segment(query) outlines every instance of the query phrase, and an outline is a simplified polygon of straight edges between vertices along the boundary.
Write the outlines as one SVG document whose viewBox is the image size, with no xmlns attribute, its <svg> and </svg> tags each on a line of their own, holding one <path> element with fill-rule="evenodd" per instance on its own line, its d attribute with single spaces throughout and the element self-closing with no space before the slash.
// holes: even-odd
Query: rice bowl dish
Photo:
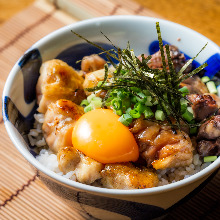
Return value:
<svg viewBox="0 0 220 220">
<path fill-rule="evenodd" d="M 115 114 L 108 106 L 104 107 L 114 119 L 122 117 L 122 121 L 113 120 L 119 127 L 125 126 L 124 133 L 128 133 L 130 139 L 135 147 L 132 151 L 132 145 L 120 142 L 124 138 L 118 138 L 124 152 L 130 150 L 131 162 L 113 162 L 107 164 L 103 162 L 93 161 L 96 168 L 102 169 L 100 173 L 89 177 L 98 178 L 91 183 L 79 181 L 77 175 L 81 173 L 77 162 L 84 161 L 81 165 L 85 165 L 88 158 L 87 154 L 99 160 L 115 160 L 112 153 L 118 153 L 119 147 L 110 152 L 106 153 L 109 148 L 108 142 L 114 138 L 107 138 L 105 149 L 93 155 L 83 150 L 82 145 L 78 146 L 83 153 L 79 155 L 72 148 L 68 148 L 78 159 L 73 163 L 74 169 L 64 172 L 60 169 L 56 150 L 60 150 L 46 139 L 42 126 L 48 120 L 48 116 L 54 116 L 54 110 L 59 110 L 55 104 L 50 108 L 51 114 L 39 113 L 36 103 L 36 86 L 40 75 L 39 71 L 42 64 L 55 59 L 61 60 L 73 68 L 79 76 L 86 77 L 81 69 L 81 62 L 75 63 L 82 60 L 84 56 L 89 56 L 93 54 L 99 54 L 100 50 L 76 36 L 71 31 L 79 34 L 107 50 L 115 49 L 109 41 L 101 34 L 100 30 L 109 38 L 116 47 L 122 49 L 127 47 L 126 39 L 130 41 L 130 48 L 134 50 L 134 55 L 139 59 L 139 54 L 145 54 L 145 58 L 149 55 L 156 54 L 160 49 L 154 24 L 159 20 L 164 44 L 172 45 L 178 49 L 180 53 L 177 53 L 182 63 L 184 56 L 187 61 L 195 56 L 204 46 L 208 42 L 207 46 L 192 63 L 192 71 L 207 62 L 208 66 L 197 75 L 201 79 L 207 75 L 219 91 L 219 47 L 207 38 L 186 27 L 164 20 L 137 16 L 110 16 L 112 17 L 97 18 L 76 23 L 60 29 L 45 37 L 31 47 L 14 66 L 6 82 L 3 94 L 3 115 L 6 128 L 11 139 L 18 150 L 29 163 L 40 180 L 54 193 L 66 201 L 84 217 L 89 218 L 91 217 L 105 219 L 149 218 L 150 219 L 159 217 L 188 199 L 202 188 L 216 174 L 215 170 L 219 169 L 219 160 L 213 153 L 208 156 L 198 156 L 194 149 L 195 145 L 194 141 L 201 142 L 199 146 L 210 146 L 214 147 L 217 143 L 215 139 L 208 137 L 206 131 L 206 138 L 203 137 L 204 132 L 200 132 L 200 137 L 189 140 L 186 134 L 186 140 L 177 135 L 181 143 L 193 143 L 187 146 L 191 162 L 187 165 L 177 168 L 157 169 L 145 166 L 147 162 L 145 154 L 145 160 L 135 162 L 137 155 L 144 153 L 149 145 L 143 146 L 142 151 L 136 151 L 141 143 L 141 137 L 149 132 L 144 133 L 133 130 L 135 120 L 141 122 L 143 115 L 149 116 L 153 114 L 150 124 L 146 124 L 142 131 L 150 128 L 155 131 L 160 127 L 154 124 L 155 114 L 162 125 L 164 116 L 158 104 L 149 107 L 149 102 L 154 101 L 148 97 L 147 104 L 144 108 L 145 114 L 141 113 L 142 117 L 138 119 L 139 114 L 143 108 L 131 112 L 132 122 L 130 122 L 130 117 L 122 116 L 120 111 Z M 119 177 L 117 173 L 112 174 L 117 165 L 121 173 L 132 172 L 140 177 L 144 177 L 143 181 L 151 179 L 147 184 L 139 184 L 133 181 L 129 183 L 129 176 L 119 175 L 123 180 L 117 182 L 126 184 L 109 187 L 112 179 L 108 177 L 113 175 L 113 179 Z M 93 93 L 99 93 L 91 90 L 82 100 L 81 109 L 86 109 L 87 113 L 83 111 L 83 115 L 94 114 L 98 109 L 90 110 L 95 106 L 100 105 L 99 98 L 91 102 L 94 96 L 88 97 Z M 60 137 L 59 141 L 66 140 L 68 145 L 72 145 L 71 131 L 65 140 Z M 218 120 L 213 120 L 203 126 L 203 131 L 206 130 L 208 124 L 212 125 Z M 181 174 L 180 180 L 173 175 L 174 169 Z M 64 148 L 59 154 L 59 160 L 66 153 Z M 117 102 L 113 101 L 120 106 L 120 100 L 125 101 L 122 94 Z M 191 86 L 188 82 L 188 90 L 191 91 L 198 86 Z M 66 123 L 71 123 L 71 116 L 67 114 Z M 190 97 L 201 101 L 201 94 L 196 97 Z M 216 104 L 211 102 L 209 107 L 216 108 Z M 105 185 L 103 185 L 102 177 L 105 173 Z M 102 58 L 107 61 L 105 54 L 100 54 Z M 169 128 L 168 134 L 174 137 L 177 137 L 171 133 Z M 119 63 L 117 59 L 113 59 L 115 64 Z M 203 116 L 196 114 L 198 120 Z M 212 112 L 210 116 L 219 116 Z M 137 106 L 130 106 L 133 111 Z M 153 157 L 148 160 L 151 165 Z M 160 131 L 166 132 L 163 126 Z M 212 94 L 214 100 L 217 93 Z M 154 97 L 146 92 L 146 96 Z M 182 103 L 183 110 L 187 107 Z M 104 152 L 101 158 L 96 158 Z M 59 87 L 54 91 L 61 91 Z M 141 173 L 148 175 L 148 179 Z M 100 103 L 104 104 L 103 97 Z M 187 112 L 190 119 L 192 115 Z M 139 104 L 141 99 L 138 94 Z M 155 159 L 160 159 L 158 154 Z M 109 86 L 108 82 L 103 86 Z M 88 179 L 89 175 L 83 175 Z M 120 166 L 123 163 L 127 166 Z M 211 97 L 206 97 L 211 101 Z M 81 120 L 85 120 L 85 115 Z M 109 153 L 110 157 L 105 157 Z M 187 91 L 184 87 L 183 92 Z M 193 84 L 199 81 L 195 80 Z M 86 172 L 90 174 L 95 172 Z"/>
<path fill-rule="evenodd" d="M 38 113 L 34 115 L 35 119 L 34 128 L 30 130 L 28 137 L 31 145 L 38 148 L 36 159 L 50 170 L 71 180 L 102 187 L 123 189 L 144 188 L 166 185 L 183 179 L 195 174 L 210 165 L 219 155 L 218 134 L 211 137 L 214 131 L 205 129 L 213 123 L 218 124 L 218 112 L 220 100 L 216 94 L 215 83 L 204 75 L 203 67 L 197 67 L 197 76 L 190 75 L 190 71 L 194 71 L 191 63 L 199 54 L 189 62 L 176 46 L 171 45 L 167 47 L 162 45 L 159 51 L 149 56 L 143 54 L 136 57 L 129 47 L 125 50 L 118 49 L 118 51 L 130 52 L 129 63 L 138 61 L 143 65 L 145 59 L 149 73 L 145 72 L 145 77 L 154 78 L 157 70 L 162 72 L 167 69 L 167 74 L 182 74 L 186 79 L 177 85 L 181 103 L 179 113 L 181 112 L 181 123 L 187 124 L 188 128 L 181 125 L 179 119 L 175 119 L 178 124 L 170 123 L 176 116 L 172 115 L 165 117 L 169 111 L 168 108 L 164 110 L 158 103 L 158 98 L 147 90 L 138 90 L 139 88 L 134 86 L 131 91 L 125 86 L 121 89 L 110 90 L 110 95 L 106 90 L 115 83 L 114 78 L 121 64 L 126 63 L 125 58 L 118 64 L 113 64 L 111 58 L 107 60 L 111 66 L 106 65 L 106 61 L 96 54 L 84 57 L 81 62 L 81 70 L 76 71 L 58 59 L 45 62 L 41 68 L 41 75 L 37 85 Z M 96 146 L 91 157 L 78 149 L 73 154 L 71 148 L 75 148 L 71 141 L 71 137 L 68 137 L 69 148 L 62 152 L 62 148 L 67 148 L 66 144 L 59 140 L 57 145 L 55 140 L 51 141 L 51 135 L 54 131 L 50 127 L 53 121 L 45 122 L 45 114 L 49 105 L 50 111 L 46 116 L 56 115 L 57 111 L 53 112 L 53 108 L 68 109 L 69 99 L 81 106 L 70 106 L 76 116 L 80 111 L 77 121 L 85 113 L 100 108 L 113 110 L 114 114 L 121 116 L 118 120 L 123 124 L 128 127 L 138 144 L 138 156 L 135 160 L 122 158 L 112 162 L 108 160 L 100 163 L 99 159 L 95 160 Z M 128 106 L 117 107 L 125 100 L 119 100 L 120 96 L 114 99 L 113 95 L 123 93 L 130 97 L 125 101 L 129 102 Z M 64 85 L 70 86 L 69 82 L 61 81 L 66 80 L 77 80 L 72 85 L 76 93 L 73 98 L 66 89 Z M 121 75 L 129 75 L 131 70 L 124 64 Z M 165 142 L 162 137 L 162 144 L 157 150 L 156 143 L 162 135 L 167 136 Z M 61 87 L 60 94 L 52 88 L 57 82 Z M 65 127 L 66 121 L 72 121 L 71 116 L 64 118 L 61 126 Z M 213 148 L 206 150 L 203 146 L 213 142 Z M 139 185 L 131 184 L 131 179 L 137 177 Z M 142 175 L 151 181 L 144 180 L 148 183 L 139 183 Z M 59 112 L 57 118 L 51 119 L 57 121 L 64 116 Z M 55 135 L 59 134 L 60 127 L 55 125 Z M 54 81 L 50 82 L 51 74 L 59 78 Z M 47 90 L 56 92 L 55 94 L 46 96 Z M 169 139 L 175 139 L 178 134 L 181 138 L 169 143 Z M 129 179 L 127 184 L 119 184 L 125 179 Z M 165 152 L 165 157 L 159 155 L 161 150 Z M 167 93 L 166 98 L 175 94 Z M 204 114 L 199 113 L 202 106 Z M 158 37 L 159 45 L 163 41 Z M 75 118 L 71 128 L 75 127 Z M 79 165 L 73 165 L 75 159 Z M 154 175 L 153 180 L 147 174 Z M 190 149 L 184 150 L 188 144 Z M 115 54 L 111 56 L 117 60 Z M 94 160 L 89 162 L 85 158 Z M 174 72 L 170 73 L 171 66 Z M 150 155 L 153 147 L 153 156 Z M 88 178 L 82 175 L 93 176 Z M 65 75 L 64 80 L 60 74 Z M 117 169 L 122 171 L 114 173 Z M 117 168 L 112 168 L 112 163 Z M 149 138 L 149 132 L 153 132 Z M 188 136 L 193 137 L 191 141 Z M 179 145 L 175 148 L 177 141 Z M 104 50 L 108 56 L 108 51 Z M 129 120 L 124 120 L 125 116 Z M 79 154 L 75 158 L 74 154 Z M 94 175 L 89 173 L 94 171 Z M 105 83 L 106 87 L 102 87 Z M 79 112 L 77 108 L 81 108 Z"/>
</svg>

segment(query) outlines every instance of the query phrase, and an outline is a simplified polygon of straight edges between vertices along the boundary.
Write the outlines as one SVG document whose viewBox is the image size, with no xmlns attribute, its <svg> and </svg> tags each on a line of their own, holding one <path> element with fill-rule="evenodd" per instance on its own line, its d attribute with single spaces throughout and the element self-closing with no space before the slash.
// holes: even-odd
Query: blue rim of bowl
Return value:
<svg viewBox="0 0 220 220">
<path fill-rule="evenodd" d="M 171 184 L 151 188 L 141 189 L 126 190 L 116 189 L 110 189 L 92 186 L 73 181 L 60 176 L 46 168 L 36 160 L 30 152 L 25 147 L 18 144 L 16 140 L 16 134 L 11 130 L 15 127 L 10 122 L 4 124 L 11 140 L 18 150 L 29 163 L 42 172 L 53 179 L 66 185 L 81 190 L 97 194 L 108 195 L 127 195 L 131 196 L 144 195 L 151 195 L 165 192 L 180 188 L 184 186 L 184 185 L 188 185 L 201 179 L 206 176 L 210 175 L 216 169 L 220 166 L 220 158 L 219 158 L 207 167 L 199 172 L 187 178 Z M 220 48 L 213 42 L 206 37 L 199 33 L 191 29 L 184 26 L 167 20 L 148 17 L 143 16 L 125 15 L 119 15 L 115 16 L 109 16 L 96 18 L 80 21 L 76 23 L 68 25 L 53 32 L 41 39 L 29 48 L 27 52 L 33 48 L 37 48 L 44 44 L 52 39 L 54 35 L 57 37 L 62 34 L 68 31 L 75 29 L 79 27 L 85 26 L 96 23 L 110 21 L 127 20 L 131 19 L 132 21 L 139 20 L 149 22 L 154 22 L 158 21 L 166 25 L 172 25 L 180 27 L 193 33 L 211 43 L 220 53 Z M 7 79 L 3 92 L 3 97 L 7 96 L 10 86 L 11 88 L 12 80 L 18 71 L 18 61 L 12 69 Z M 6 113 L 4 98 L 3 99 L 3 118 Z"/>
</svg>

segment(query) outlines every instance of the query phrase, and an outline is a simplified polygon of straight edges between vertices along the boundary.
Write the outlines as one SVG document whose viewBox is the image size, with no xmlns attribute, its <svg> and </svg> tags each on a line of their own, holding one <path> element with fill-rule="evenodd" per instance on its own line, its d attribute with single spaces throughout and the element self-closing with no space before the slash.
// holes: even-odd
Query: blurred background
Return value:
<svg viewBox="0 0 220 220">
<path fill-rule="evenodd" d="M 136 2 L 147 9 L 155 13 L 155 16 L 160 16 L 168 20 L 184 25 L 193 29 L 208 37 L 209 38 L 219 45 L 220 45 L 220 0 L 186 0 L 182 1 L 176 0 L 168 0 L 170 1 L 162 0 L 122 0 L 117 2 L 119 8 L 121 5 L 130 4 L 130 1 Z M 28 6 L 34 2 L 34 0 L 0 0 L 0 25 L 6 21 L 14 15 Z M 74 0 L 53 0 L 49 1 L 62 5 L 63 4 L 67 5 L 69 1 L 69 3 L 74 5 Z M 110 0 L 101 0 L 104 5 L 106 2 L 106 9 L 107 11 Z M 62 11 L 63 10 L 70 14 L 72 13 L 63 5 L 63 9 L 61 6 Z M 140 6 L 139 10 L 143 10 Z"/>
</svg>

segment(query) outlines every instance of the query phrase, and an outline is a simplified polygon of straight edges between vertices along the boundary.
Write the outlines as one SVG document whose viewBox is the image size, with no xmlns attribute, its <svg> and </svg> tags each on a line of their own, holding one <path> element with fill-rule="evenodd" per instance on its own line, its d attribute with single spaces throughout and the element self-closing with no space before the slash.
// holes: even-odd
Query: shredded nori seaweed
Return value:
<svg viewBox="0 0 220 220">
<path fill-rule="evenodd" d="M 177 127 L 179 130 L 183 126 L 195 127 L 199 125 L 194 123 L 192 124 L 188 123 L 181 115 L 181 108 L 180 99 L 186 99 L 179 89 L 179 84 L 183 81 L 199 72 L 207 66 L 207 62 L 190 72 L 185 74 L 184 71 L 196 58 L 200 53 L 205 48 L 207 44 L 202 48 L 196 56 L 191 59 L 182 67 L 178 73 L 175 72 L 173 63 L 170 54 L 169 45 L 165 45 L 165 52 L 160 30 L 159 22 L 156 22 L 156 27 L 158 38 L 163 68 L 162 69 L 153 69 L 148 66 L 151 56 L 144 57 L 146 56 L 141 53 L 141 60 L 136 56 L 134 54 L 133 50 L 130 49 L 130 45 L 128 41 L 126 49 L 121 49 L 115 46 L 106 35 L 101 32 L 112 45 L 116 49 L 106 50 L 100 46 L 90 41 L 76 32 L 72 31 L 75 35 L 84 40 L 88 43 L 98 48 L 102 51 L 100 54 L 105 53 L 108 60 L 108 63 L 115 67 L 114 75 L 110 83 L 106 83 L 108 79 L 108 65 L 105 65 L 105 74 L 103 82 L 99 85 L 91 88 L 87 88 L 86 91 L 93 92 L 99 90 L 106 90 L 107 92 L 104 102 L 108 99 L 109 95 L 113 89 L 125 89 L 137 97 L 142 98 L 131 88 L 138 88 L 142 90 L 148 90 L 153 98 L 157 100 L 158 104 L 165 115 L 166 120 L 173 129 Z M 116 59 L 119 63 L 117 66 L 111 59 L 112 58 Z M 167 63 L 165 57 L 165 53 L 167 57 Z"/>
</svg>

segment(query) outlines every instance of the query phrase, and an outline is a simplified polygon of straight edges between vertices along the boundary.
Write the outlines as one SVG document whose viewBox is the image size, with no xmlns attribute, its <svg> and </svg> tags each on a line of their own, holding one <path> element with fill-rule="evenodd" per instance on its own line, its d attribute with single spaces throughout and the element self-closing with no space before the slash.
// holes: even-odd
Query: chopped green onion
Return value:
<svg viewBox="0 0 220 220">
<path fill-rule="evenodd" d="M 131 102 L 134 103 L 138 102 L 137 101 L 136 96 L 132 96 L 131 98 Z"/>
<path fill-rule="evenodd" d="M 164 121 L 165 119 L 165 115 L 163 111 L 161 110 L 156 110 L 155 115 L 155 119 L 157 120 Z"/>
<path fill-rule="evenodd" d="M 180 100 L 181 110 L 181 114 L 183 114 L 187 109 L 188 101 L 184 99 L 182 99 Z"/>
<path fill-rule="evenodd" d="M 129 126 L 131 123 L 133 119 L 131 115 L 129 114 L 123 114 L 118 120 L 123 124 L 126 126 Z"/>
<path fill-rule="evenodd" d="M 206 83 L 207 89 L 208 87 L 209 92 L 214 94 L 217 93 L 217 89 L 215 83 L 212 81 L 210 81 Z"/>
<path fill-rule="evenodd" d="M 180 101 L 181 106 L 183 104 L 188 104 L 189 102 L 185 99 L 182 98 Z"/>
<path fill-rule="evenodd" d="M 130 111 L 130 115 L 134 118 L 140 118 L 141 114 L 142 113 L 137 110 L 137 109 L 133 109 Z"/>
<path fill-rule="evenodd" d="M 97 86 L 101 86 L 101 85 L 103 82 L 104 81 L 99 81 L 97 85 Z"/>
<path fill-rule="evenodd" d="M 81 102 L 80 106 L 85 106 L 89 105 L 89 101 L 88 103 L 87 99 L 85 99 Z"/>
<path fill-rule="evenodd" d="M 191 127 L 190 130 L 190 134 L 192 135 L 197 134 L 197 129 L 198 131 L 197 127 Z"/>
<path fill-rule="evenodd" d="M 91 101 L 91 102 L 94 101 L 101 101 L 102 103 L 102 99 L 100 97 L 96 97 L 96 96 L 92 98 Z"/>
<path fill-rule="evenodd" d="M 147 90 L 143 90 L 143 93 L 147 96 L 151 96 L 151 93 Z"/>
<path fill-rule="evenodd" d="M 205 157 L 204 158 L 204 162 L 212 162 L 216 160 L 217 158 L 217 156 L 207 156 Z"/>
<path fill-rule="evenodd" d="M 90 104 L 84 108 L 84 112 L 86 113 L 92 110 L 93 110 L 93 108 L 91 104 Z"/>
<path fill-rule="evenodd" d="M 194 113 L 192 107 L 187 107 L 187 110 L 194 115 Z"/>
<path fill-rule="evenodd" d="M 136 97 L 136 99 L 139 103 L 140 102 L 145 102 L 146 100 L 146 95 L 144 93 L 140 92 L 136 94 L 142 98 Z"/>
<path fill-rule="evenodd" d="M 154 97 L 152 101 L 153 105 L 158 105 L 158 100 L 155 98 Z"/>
<path fill-rule="evenodd" d="M 130 99 L 126 98 L 127 99 L 122 100 L 122 106 L 123 110 L 125 110 L 131 106 L 131 104 Z"/>
<path fill-rule="evenodd" d="M 111 105 L 112 105 L 114 110 L 120 110 L 122 107 L 122 101 L 120 99 L 116 98 L 111 101 Z"/>
<path fill-rule="evenodd" d="M 123 99 L 126 98 L 127 94 L 122 91 L 118 91 L 117 96 L 119 99 Z"/>
<path fill-rule="evenodd" d="M 146 96 L 146 100 L 145 105 L 148 106 L 153 106 L 152 102 L 151 104 L 152 97 L 150 96 Z"/>
<path fill-rule="evenodd" d="M 180 90 L 183 94 L 184 95 L 190 94 L 189 93 L 189 91 L 187 87 L 185 86 L 179 89 L 179 92 Z"/>
<path fill-rule="evenodd" d="M 117 96 L 118 92 L 117 90 L 113 90 L 111 93 L 112 98 L 113 97 L 117 97 L 118 95 Z"/>
<path fill-rule="evenodd" d="M 114 113 L 121 116 L 123 114 L 122 110 L 113 110 Z"/>
<path fill-rule="evenodd" d="M 189 122 L 194 119 L 194 117 L 192 113 L 190 113 L 192 112 L 188 110 L 188 107 L 184 114 L 182 114 L 182 117 L 188 122 Z"/>
<path fill-rule="evenodd" d="M 126 111 L 126 114 L 130 114 L 131 109 L 132 110 L 130 106 Z"/>
<path fill-rule="evenodd" d="M 107 100 L 105 103 L 106 108 L 107 107 L 111 106 L 111 101 Z"/>
<path fill-rule="evenodd" d="M 167 95 L 168 94 L 164 94 L 163 96 L 166 101 L 168 100 Z"/>
<path fill-rule="evenodd" d="M 136 108 L 138 112 L 139 111 L 141 113 L 143 113 L 147 107 L 141 103 L 137 103 L 135 106 L 135 110 Z"/>
<path fill-rule="evenodd" d="M 90 103 L 93 98 L 96 97 L 95 94 L 92 94 L 87 97 L 87 101 Z"/>
<path fill-rule="evenodd" d="M 137 93 L 142 91 L 141 90 L 141 89 L 137 87 L 131 87 L 131 90 Z"/>
<path fill-rule="evenodd" d="M 150 108 L 151 107 L 146 107 L 146 110 L 143 112 L 146 119 L 152 118 L 154 115 L 154 114 Z"/>
<path fill-rule="evenodd" d="M 202 77 L 201 79 L 203 83 L 208 83 L 206 82 L 210 81 L 210 78 L 207 76 Z"/>
<path fill-rule="evenodd" d="M 99 108 L 101 108 L 102 104 L 102 101 L 98 99 L 94 99 L 96 100 L 92 100 L 90 104 L 92 105 L 94 109 Z"/>
<path fill-rule="evenodd" d="M 130 93 L 129 92 L 125 90 L 121 90 L 117 89 L 116 92 L 117 90 L 117 96 L 118 98 L 123 100 L 124 99 L 129 98 Z"/>
</svg>

